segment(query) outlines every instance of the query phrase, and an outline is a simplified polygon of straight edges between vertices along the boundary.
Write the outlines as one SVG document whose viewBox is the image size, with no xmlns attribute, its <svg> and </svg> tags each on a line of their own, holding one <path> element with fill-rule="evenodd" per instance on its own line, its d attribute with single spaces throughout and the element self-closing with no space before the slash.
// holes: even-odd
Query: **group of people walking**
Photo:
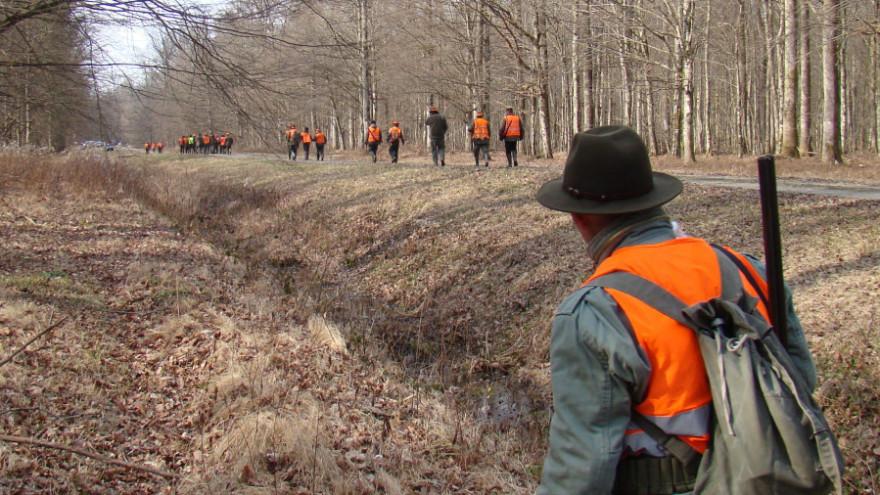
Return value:
<svg viewBox="0 0 880 495">
<path fill-rule="evenodd" d="M 398 163 L 400 146 L 405 144 L 405 137 L 399 121 L 393 120 L 385 137 L 375 120 L 370 120 L 363 142 L 367 149 L 373 163 L 377 163 L 379 146 L 387 138 L 391 164 Z M 290 160 L 296 160 L 301 146 L 306 160 L 308 160 L 312 142 L 316 144 L 316 159 L 320 161 L 324 160 L 324 150 L 327 140 L 326 135 L 317 127 L 312 135 L 306 126 L 301 132 L 294 124 L 290 124 L 284 133 L 288 146 L 288 156 Z M 523 119 L 513 111 L 513 107 L 508 107 L 499 132 L 499 140 L 504 142 L 507 167 L 518 167 L 517 143 L 522 140 L 525 130 Z M 441 167 L 445 166 L 445 137 L 449 127 L 446 119 L 435 106 L 431 106 L 425 124 L 427 126 L 433 164 Z M 476 116 L 468 128 L 476 167 L 480 167 L 481 157 L 486 168 L 491 160 L 489 150 L 490 146 L 491 126 L 483 112 L 476 112 Z"/>
<path fill-rule="evenodd" d="M 212 132 L 205 132 L 200 134 L 182 135 L 178 138 L 179 150 L 179 154 L 189 154 L 193 153 L 206 154 L 231 154 L 231 150 L 234 142 L 233 136 L 228 132 L 220 134 Z"/>
<path fill-rule="evenodd" d="M 161 154 L 164 148 L 164 143 L 148 141 L 144 143 L 145 154 L 152 152 Z"/>
<path fill-rule="evenodd" d="M 285 136 L 288 144 L 288 156 L 290 160 L 297 160 L 300 145 L 302 145 L 305 160 L 309 160 L 311 145 L 315 144 L 316 155 L 315 157 L 317 161 L 324 161 L 325 155 L 325 147 L 327 140 L 326 135 L 322 132 L 320 128 L 315 128 L 313 135 L 307 126 L 300 132 L 294 124 L 289 124 L 288 128 L 285 132 Z"/>
</svg>

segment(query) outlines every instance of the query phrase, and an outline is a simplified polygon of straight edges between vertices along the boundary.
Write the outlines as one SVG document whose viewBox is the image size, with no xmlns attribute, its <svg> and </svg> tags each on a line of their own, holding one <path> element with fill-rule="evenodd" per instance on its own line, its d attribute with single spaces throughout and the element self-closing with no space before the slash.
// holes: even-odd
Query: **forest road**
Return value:
<svg viewBox="0 0 880 495">
<path fill-rule="evenodd" d="M 782 193 L 789 193 L 839 197 L 848 199 L 867 200 L 880 200 L 880 186 L 851 183 L 814 179 L 777 178 L 777 192 Z M 675 174 L 686 183 L 709 186 L 757 190 L 759 187 L 757 177 L 747 177 L 708 175 Z"/>
<path fill-rule="evenodd" d="M 843 182 L 820 179 L 804 179 L 779 177 L 777 181 L 777 189 L 779 193 L 787 193 L 837 197 L 859 200 L 869 200 L 880 201 L 880 185 L 873 185 Z M 759 188 L 757 177 L 672 173 L 686 183 L 716 187 L 756 190 Z M 235 155 L 220 155 L 225 157 L 236 158 L 246 157 L 253 158 L 273 158 L 288 161 L 283 154 L 275 153 L 262 153 L 246 152 Z M 335 160 L 331 158 L 325 162 L 321 162 L 300 160 L 299 163 L 332 164 L 358 164 L 367 162 L 356 160 Z M 430 163 L 420 164 L 403 163 L 395 166 L 430 166 Z M 473 167 L 450 166 L 447 170 L 462 169 L 473 171 Z M 521 169 L 532 169 L 537 167 L 525 165 Z"/>
</svg>

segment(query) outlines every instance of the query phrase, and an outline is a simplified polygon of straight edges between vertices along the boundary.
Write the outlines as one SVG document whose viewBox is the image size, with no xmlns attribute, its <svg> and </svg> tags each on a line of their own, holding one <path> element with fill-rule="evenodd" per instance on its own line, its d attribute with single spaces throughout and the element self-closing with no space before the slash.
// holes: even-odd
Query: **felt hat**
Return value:
<svg viewBox="0 0 880 495">
<path fill-rule="evenodd" d="M 566 212 L 596 214 L 621 214 L 644 210 L 659 206 L 673 199 L 681 193 L 682 185 L 680 180 L 667 174 L 652 171 L 647 149 L 642 139 L 632 129 L 622 126 L 603 126 L 579 133 L 574 136 L 562 177 L 545 183 L 537 193 L 537 201 L 547 208 Z"/>
</svg>

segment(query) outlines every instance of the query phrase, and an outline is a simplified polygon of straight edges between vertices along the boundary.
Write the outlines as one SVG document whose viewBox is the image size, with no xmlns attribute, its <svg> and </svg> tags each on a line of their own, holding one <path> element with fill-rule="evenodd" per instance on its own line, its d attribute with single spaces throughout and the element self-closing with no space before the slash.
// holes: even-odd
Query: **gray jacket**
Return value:
<svg viewBox="0 0 880 495">
<path fill-rule="evenodd" d="M 622 322 L 615 302 L 603 289 L 588 287 L 576 291 L 567 297 L 557 309 L 553 322 L 550 349 L 554 413 L 551 421 L 549 444 L 538 494 L 597 495 L 610 494 L 614 484 L 617 465 L 622 453 L 624 434 L 630 421 L 631 410 L 648 386 L 651 370 L 650 364 L 635 345 L 629 331 Z M 658 208 L 655 219 L 632 218 L 611 226 L 595 237 L 588 248 L 597 264 L 619 247 L 662 242 L 676 238 L 671 224 Z M 796 366 L 814 390 L 816 382 L 816 371 L 799 321 L 794 311 L 791 296 L 787 290 L 788 324 L 788 350 Z M 749 259 L 764 277 L 764 267 L 754 258 Z"/>
</svg>

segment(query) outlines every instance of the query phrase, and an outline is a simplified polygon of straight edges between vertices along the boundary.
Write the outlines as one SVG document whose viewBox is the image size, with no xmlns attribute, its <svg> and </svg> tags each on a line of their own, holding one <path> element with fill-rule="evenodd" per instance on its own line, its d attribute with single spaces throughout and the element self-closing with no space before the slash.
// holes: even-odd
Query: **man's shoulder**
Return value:
<svg viewBox="0 0 880 495">
<path fill-rule="evenodd" d="M 579 311 L 588 310 L 593 305 L 600 301 L 602 290 L 596 287 L 590 286 L 588 287 L 582 287 L 569 294 L 559 305 L 556 310 L 556 315 L 571 315 Z"/>
</svg>

